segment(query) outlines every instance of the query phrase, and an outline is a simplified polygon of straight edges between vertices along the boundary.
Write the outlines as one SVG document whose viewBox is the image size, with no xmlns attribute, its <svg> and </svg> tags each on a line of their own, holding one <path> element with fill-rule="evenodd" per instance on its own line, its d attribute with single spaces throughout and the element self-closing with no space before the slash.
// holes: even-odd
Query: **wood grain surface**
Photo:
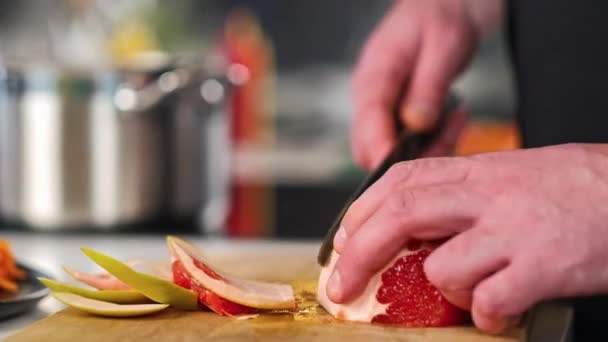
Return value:
<svg viewBox="0 0 608 342">
<path fill-rule="evenodd" d="M 298 310 L 294 313 L 280 313 L 266 314 L 245 320 L 224 317 L 208 312 L 184 312 L 171 309 L 151 316 L 125 319 L 104 318 L 82 313 L 73 309 L 66 309 L 35 323 L 19 333 L 8 338 L 7 342 L 43 341 L 47 342 L 80 341 L 102 342 L 113 341 L 143 341 L 147 342 L 166 341 L 326 341 L 372 341 L 376 340 L 397 341 L 444 341 L 465 342 L 518 341 L 522 339 L 523 329 L 515 329 L 502 336 L 484 335 L 471 326 L 464 326 L 444 328 L 424 328 L 416 329 L 357 323 L 343 322 L 333 319 L 315 302 L 317 267 L 313 250 L 295 250 L 283 255 L 277 255 L 268 250 L 246 255 L 236 253 L 212 258 L 212 263 L 237 275 L 274 281 L 288 281 L 293 284 L 297 294 Z"/>
</svg>

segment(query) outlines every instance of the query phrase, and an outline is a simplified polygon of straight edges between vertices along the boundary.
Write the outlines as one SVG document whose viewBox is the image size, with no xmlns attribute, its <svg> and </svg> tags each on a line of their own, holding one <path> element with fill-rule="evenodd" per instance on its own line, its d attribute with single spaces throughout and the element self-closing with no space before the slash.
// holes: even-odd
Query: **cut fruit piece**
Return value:
<svg viewBox="0 0 608 342">
<path fill-rule="evenodd" d="M 151 303 L 150 299 L 139 292 L 134 290 L 92 290 L 75 286 L 69 284 L 56 281 L 46 278 L 37 278 L 48 288 L 54 292 L 72 293 L 86 298 L 119 304 L 138 304 Z"/>
<path fill-rule="evenodd" d="M 156 276 L 156 277 L 170 281 L 172 280 L 171 266 L 168 261 L 163 261 L 163 262 L 140 258 L 136 258 L 130 259 L 123 263 L 138 272 Z"/>
<path fill-rule="evenodd" d="M 100 290 L 127 290 L 131 289 L 129 286 L 112 275 L 106 272 L 104 272 L 93 274 L 82 272 L 66 267 L 64 267 L 64 271 L 74 279 L 85 284 Z M 155 276 L 170 281 L 172 280 L 171 265 L 167 263 L 155 262 L 143 259 L 132 259 L 123 263 L 139 272 Z"/>
<path fill-rule="evenodd" d="M 172 259 L 174 282 L 186 288 L 191 288 L 198 293 L 200 302 L 219 314 L 227 315 L 250 314 L 259 309 L 267 310 L 280 309 L 295 309 L 295 300 L 292 287 L 288 285 L 248 280 L 241 279 L 218 271 L 212 268 L 198 249 L 187 242 L 178 238 L 169 236 L 167 240 Z"/>
<path fill-rule="evenodd" d="M 85 284 L 95 288 L 99 290 L 127 290 L 131 289 L 130 287 L 113 276 L 107 273 L 103 273 L 93 274 L 77 271 L 67 267 L 64 267 L 64 271 L 74 279 Z"/>
<path fill-rule="evenodd" d="M 140 292 L 147 297 L 158 303 L 168 304 L 178 309 L 187 310 L 195 310 L 198 308 L 197 293 L 183 288 L 169 281 L 150 275 L 134 271 L 133 269 L 121 262 L 111 257 L 87 248 L 82 248 L 82 251 L 97 264 L 114 276 L 132 288 Z"/>
<path fill-rule="evenodd" d="M 82 311 L 97 315 L 111 317 L 133 317 L 146 315 L 158 312 L 165 309 L 170 305 L 166 304 L 136 304 L 124 305 L 106 302 L 83 297 L 72 293 L 60 292 L 53 292 L 52 295 L 58 300 L 66 305 L 70 306 Z"/>
<path fill-rule="evenodd" d="M 188 289 L 192 290 L 198 294 L 198 299 L 199 303 L 209 308 L 220 315 L 230 316 L 234 316 L 246 314 L 251 314 L 257 312 L 257 309 L 241 305 L 227 300 L 220 297 L 202 286 L 188 274 L 183 265 L 179 260 L 173 262 L 174 282 L 178 285 Z"/>
<path fill-rule="evenodd" d="M 318 302 L 333 316 L 342 320 L 392 324 L 396 324 L 411 327 L 434 327 L 456 325 L 465 322 L 468 316 L 466 312 L 451 304 L 427 279 L 423 269 L 423 263 L 432 250 L 429 246 L 410 245 L 410 251 L 406 248 L 383 269 L 374 275 L 369 282 L 363 294 L 354 300 L 346 304 L 336 304 L 329 299 L 326 292 L 327 281 L 333 270 L 339 256 L 334 250 L 329 265 L 323 268 L 319 279 L 318 292 Z"/>
</svg>

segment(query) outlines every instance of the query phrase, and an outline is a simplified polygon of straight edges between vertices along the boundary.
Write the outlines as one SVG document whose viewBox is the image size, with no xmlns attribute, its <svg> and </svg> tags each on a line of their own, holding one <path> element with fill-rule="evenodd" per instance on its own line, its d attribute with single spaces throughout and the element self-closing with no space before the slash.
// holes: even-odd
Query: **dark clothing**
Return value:
<svg viewBox="0 0 608 342">
<path fill-rule="evenodd" d="M 509 24 L 509 35 L 516 78 L 519 101 L 518 114 L 525 146 L 532 147 L 572 142 L 608 142 L 608 0 L 506 0 L 510 7 Z"/>
<path fill-rule="evenodd" d="M 515 73 L 518 99 L 518 117 L 525 147 L 534 147 L 573 142 L 608 143 L 608 0 L 506 0 L 509 6 L 508 33 Z M 608 341 L 608 298 L 598 297 L 577 300 L 575 307 L 575 341 Z"/>
</svg>

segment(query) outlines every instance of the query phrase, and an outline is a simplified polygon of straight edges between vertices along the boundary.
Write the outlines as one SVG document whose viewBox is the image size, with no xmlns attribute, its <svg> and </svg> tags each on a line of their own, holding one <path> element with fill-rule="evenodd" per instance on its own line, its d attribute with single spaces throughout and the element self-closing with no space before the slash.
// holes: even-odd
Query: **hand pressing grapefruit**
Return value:
<svg viewBox="0 0 608 342">
<path fill-rule="evenodd" d="M 426 278 L 423 268 L 424 261 L 432 251 L 432 247 L 410 244 L 409 248 L 405 249 L 383 269 L 371 278 L 364 292 L 357 299 L 345 304 L 335 304 L 328 297 L 326 291 L 327 282 L 339 257 L 337 253 L 333 252 L 330 263 L 322 269 L 319 281 L 318 296 L 319 302 L 330 314 L 339 319 L 353 321 L 403 325 L 409 327 L 436 327 L 456 325 L 465 322 L 469 316 L 466 312 L 450 303 Z"/>
</svg>

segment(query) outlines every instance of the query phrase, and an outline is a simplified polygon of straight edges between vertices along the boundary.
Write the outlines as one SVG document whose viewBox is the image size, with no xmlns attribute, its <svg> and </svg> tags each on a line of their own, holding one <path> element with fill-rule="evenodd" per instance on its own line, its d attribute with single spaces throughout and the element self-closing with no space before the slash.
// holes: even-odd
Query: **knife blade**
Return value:
<svg viewBox="0 0 608 342">
<path fill-rule="evenodd" d="M 399 137 L 395 145 L 379 166 L 372 172 L 368 176 L 357 188 L 348 200 L 343 208 L 340 212 L 330 228 L 320 248 L 317 259 L 318 264 L 325 267 L 333 250 L 333 243 L 334 237 L 340 227 L 342 219 L 353 202 L 357 199 L 373 184 L 386 173 L 391 166 L 398 162 L 412 160 L 417 158 L 428 148 L 438 135 L 443 126 L 447 114 L 457 109 L 460 104 L 458 96 L 453 93 L 449 93 L 445 100 L 437 123 L 433 129 L 427 132 L 419 133 L 413 133 L 401 124 L 398 113 L 394 114 L 395 124 L 399 133 Z"/>
<path fill-rule="evenodd" d="M 574 305 L 568 300 L 554 300 L 540 303 L 533 308 L 528 314 L 525 325 L 526 335 L 525 341 L 531 342 L 544 341 L 567 342 L 573 341 L 574 326 Z"/>
</svg>

